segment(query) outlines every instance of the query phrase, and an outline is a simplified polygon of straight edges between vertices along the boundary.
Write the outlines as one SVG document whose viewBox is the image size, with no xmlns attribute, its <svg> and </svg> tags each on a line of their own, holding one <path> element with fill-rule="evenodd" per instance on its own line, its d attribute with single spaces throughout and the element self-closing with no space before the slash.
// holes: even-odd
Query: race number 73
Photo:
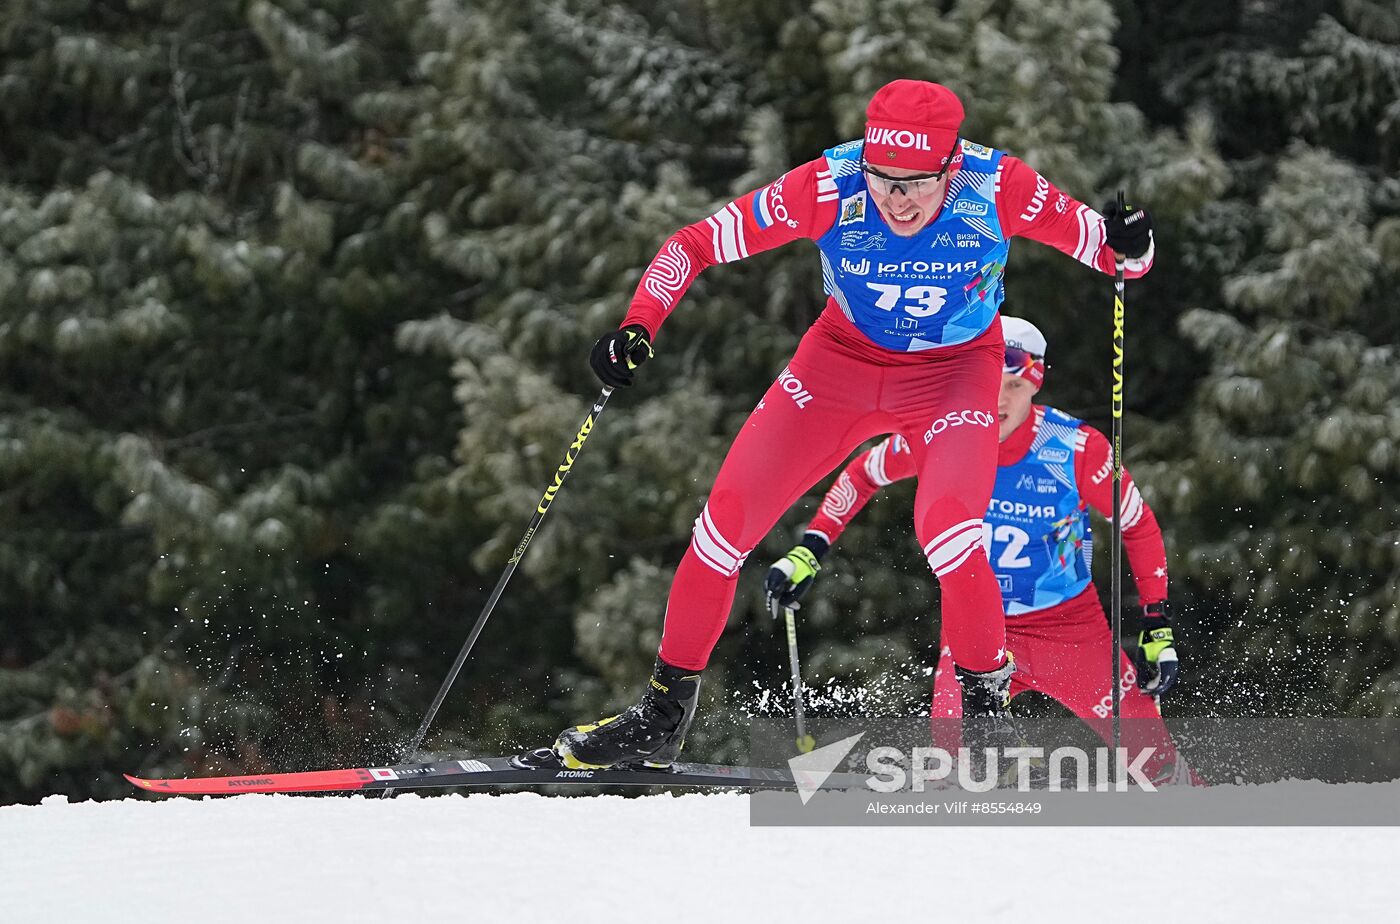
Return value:
<svg viewBox="0 0 1400 924">
<path fill-rule="evenodd" d="M 912 303 L 904 303 L 904 309 L 907 314 L 920 318 L 932 316 L 942 308 L 948 291 L 940 287 L 924 285 L 910 287 L 906 289 L 899 285 L 867 282 L 868 287 L 880 293 L 875 306 L 884 310 L 892 310 L 903 300 L 912 300 Z"/>
</svg>

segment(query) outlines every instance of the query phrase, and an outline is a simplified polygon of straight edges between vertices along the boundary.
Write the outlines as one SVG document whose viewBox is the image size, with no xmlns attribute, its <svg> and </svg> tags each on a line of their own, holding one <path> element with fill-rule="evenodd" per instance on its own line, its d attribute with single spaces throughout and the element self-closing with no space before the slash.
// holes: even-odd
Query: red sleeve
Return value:
<svg viewBox="0 0 1400 924">
<path fill-rule="evenodd" d="M 901 436 L 890 436 L 849 463 L 824 498 L 817 513 L 807 527 L 806 532 L 819 534 L 829 545 L 833 545 L 846 527 L 879 488 L 892 482 L 913 476 L 915 472 L 912 453 L 906 441 Z"/>
<path fill-rule="evenodd" d="M 816 239 L 829 230 L 836 217 L 838 193 L 824 156 L 800 166 L 767 185 L 731 201 L 708 218 L 685 227 L 667 239 L 642 276 L 622 325 L 641 324 L 655 337 L 660 326 L 697 276 L 712 264 L 733 262 L 801 238 Z"/>
<path fill-rule="evenodd" d="M 1141 602 L 1146 604 L 1166 600 L 1168 579 L 1163 538 L 1154 514 L 1125 468 L 1122 479 L 1122 506 L 1124 547 Z M 1112 448 L 1102 433 L 1087 425 L 1081 425 L 1080 429 L 1085 436 L 1083 448 L 1076 456 L 1076 479 L 1081 495 L 1094 509 L 1111 521 L 1113 496 L 1112 485 Z"/>
<path fill-rule="evenodd" d="M 1107 274 L 1115 273 L 1115 256 L 1105 241 L 1103 217 L 1096 211 L 1062 192 L 1032 168 L 1019 159 L 1008 155 L 1003 157 L 998 167 L 996 201 L 998 214 L 1007 237 L 1022 236 L 1056 248 L 1088 266 Z M 1151 267 L 1156 245 L 1150 240 L 1147 252 L 1140 257 L 1125 260 L 1125 277 L 1136 278 L 1145 275 Z"/>
</svg>

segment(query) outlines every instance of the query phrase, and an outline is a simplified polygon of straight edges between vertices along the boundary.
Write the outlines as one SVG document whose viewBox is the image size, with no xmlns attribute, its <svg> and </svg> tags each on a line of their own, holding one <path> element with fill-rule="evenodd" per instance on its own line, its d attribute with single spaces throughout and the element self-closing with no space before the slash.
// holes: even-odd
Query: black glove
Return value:
<svg viewBox="0 0 1400 924">
<path fill-rule="evenodd" d="M 1150 214 L 1146 209 L 1126 206 L 1121 212 L 1116 202 L 1110 202 L 1101 210 L 1105 221 L 1105 230 L 1106 242 L 1112 250 L 1129 258 L 1137 258 L 1143 256 L 1149 248 L 1153 223 Z"/>
<path fill-rule="evenodd" d="M 1136 659 L 1139 686 L 1146 692 L 1159 697 L 1170 691 L 1178 681 L 1179 661 L 1174 646 L 1174 633 L 1168 616 L 1166 601 L 1144 605 Z"/>
<path fill-rule="evenodd" d="M 652 356 L 654 352 L 646 329 L 639 325 L 632 324 L 606 334 L 595 343 L 590 355 L 590 364 L 597 377 L 609 387 L 631 386 L 636 368 Z"/>
<path fill-rule="evenodd" d="M 771 612 L 776 606 L 796 609 L 800 608 L 799 600 L 813 587 L 815 575 L 821 570 L 820 559 L 826 554 L 829 544 L 817 534 L 809 533 L 803 537 L 802 541 L 771 566 L 765 580 L 765 596 Z"/>
</svg>

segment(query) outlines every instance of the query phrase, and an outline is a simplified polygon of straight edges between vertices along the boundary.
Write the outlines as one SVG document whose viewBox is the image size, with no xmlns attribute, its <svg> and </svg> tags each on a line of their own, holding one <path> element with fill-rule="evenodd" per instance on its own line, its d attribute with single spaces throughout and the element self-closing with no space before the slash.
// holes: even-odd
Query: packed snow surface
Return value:
<svg viewBox="0 0 1400 924">
<path fill-rule="evenodd" d="M 565 798 L 512 794 L 326 798 L 256 795 L 215 798 L 70 803 L 56 795 L 38 806 L 0 807 L 0 920 L 7 922 L 340 922 L 444 919 L 449 920 L 870 921 L 883 914 L 909 921 L 1104 921 L 1110 918 L 1211 922 L 1393 919 L 1393 865 L 1400 839 L 1395 828 L 1129 828 L 919 827 L 751 828 L 746 796 L 737 794 Z"/>
</svg>

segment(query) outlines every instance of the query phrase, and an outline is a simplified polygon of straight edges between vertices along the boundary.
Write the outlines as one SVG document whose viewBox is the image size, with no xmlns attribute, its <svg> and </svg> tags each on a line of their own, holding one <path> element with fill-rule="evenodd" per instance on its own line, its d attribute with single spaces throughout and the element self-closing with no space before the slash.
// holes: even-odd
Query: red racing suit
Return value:
<svg viewBox="0 0 1400 924">
<path fill-rule="evenodd" d="M 1084 591 L 1045 608 L 1025 610 L 1006 617 L 1006 646 L 1016 661 L 1011 697 L 1027 690 L 1038 691 L 1062 703 L 1108 742 L 1111 736 L 1110 670 L 1105 653 L 1112 648 L 1110 629 L 1096 590 L 1091 583 Z M 832 544 L 881 486 L 916 475 L 912 454 L 902 438 L 893 435 L 850 461 L 827 494 L 806 530 Z M 1157 520 L 1125 469 L 1123 476 L 1124 546 L 1142 604 L 1166 600 L 1167 574 L 1164 544 Z M 1146 766 L 1149 776 L 1163 776 L 1165 767 L 1176 763 L 1174 746 L 1154 700 L 1137 688 L 1135 668 L 1126 654 L 1120 653 L 1124 743 L 1129 747 L 1152 745 L 1158 749 Z M 1112 520 L 1111 446 L 1101 432 L 1082 423 L 1073 464 L 1075 482 L 1082 502 Z M 959 722 L 962 696 L 949 660 L 946 635 L 942 641 L 931 712 L 936 745 L 952 750 L 959 745 Z M 1045 416 L 1045 409 L 1037 405 L 1023 424 L 998 446 L 998 466 L 1004 470 L 1018 466 L 1032 449 Z"/>
<path fill-rule="evenodd" d="M 944 205 L 926 227 L 908 239 L 894 236 L 869 198 L 851 144 L 839 146 L 671 235 L 644 272 L 623 323 L 641 325 L 654 337 L 695 277 L 708 266 L 738 260 L 804 237 L 818 243 L 829 297 L 823 312 L 737 434 L 719 472 L 671 585 L 660 652 L 665 662 L 690 671 L 704 668 L 730 613 L 739 571 L 746 557 L 792 503 L 838 466 L 861 443 L 882 433 L 904 434 L 912 448 L 911 468 L 921 476 L 914 509 L 915 530 L 931 569 L 943 587 L 944 639 L 957 663 L 972 671 L 992 671 L 1004 661 L 1004 623 L 997 584 L 979 540 L 996 472 L 996 407 L 1004 350 L 997 314 L 1006 245 L 1016 235 L 1047 243 L 1102 273 L 1114 272 L 1114 255 L 1104 242 L 1103 217 L 1057 189 L 1022 161 L 965 141 L 955 157 Z M 889 252 L 985 244 L 978 234 L 997 243 L 998 257 L 983 264 L 945 259 L 881 263 L 874 248 L 887 247 Z M 990 303 L 991 319 L 975 330 L 947 322 L 941 342 L 912 339 L 904 350 L 875 343 L 959 314 L 958 305 L 975 305 L 985 314 Z M 880 301 L 855 304 L 858 296 L 873 299 L 855 274 L 884 271 L 887 265 L 900 276 L 897 285 L 879 279 Z M 1148 272 L 1152 250 L 1126 266 L 1130 277 Z M 870 319 L 893 306 L 887 331 L 874 331 Z"/>
</svg>

